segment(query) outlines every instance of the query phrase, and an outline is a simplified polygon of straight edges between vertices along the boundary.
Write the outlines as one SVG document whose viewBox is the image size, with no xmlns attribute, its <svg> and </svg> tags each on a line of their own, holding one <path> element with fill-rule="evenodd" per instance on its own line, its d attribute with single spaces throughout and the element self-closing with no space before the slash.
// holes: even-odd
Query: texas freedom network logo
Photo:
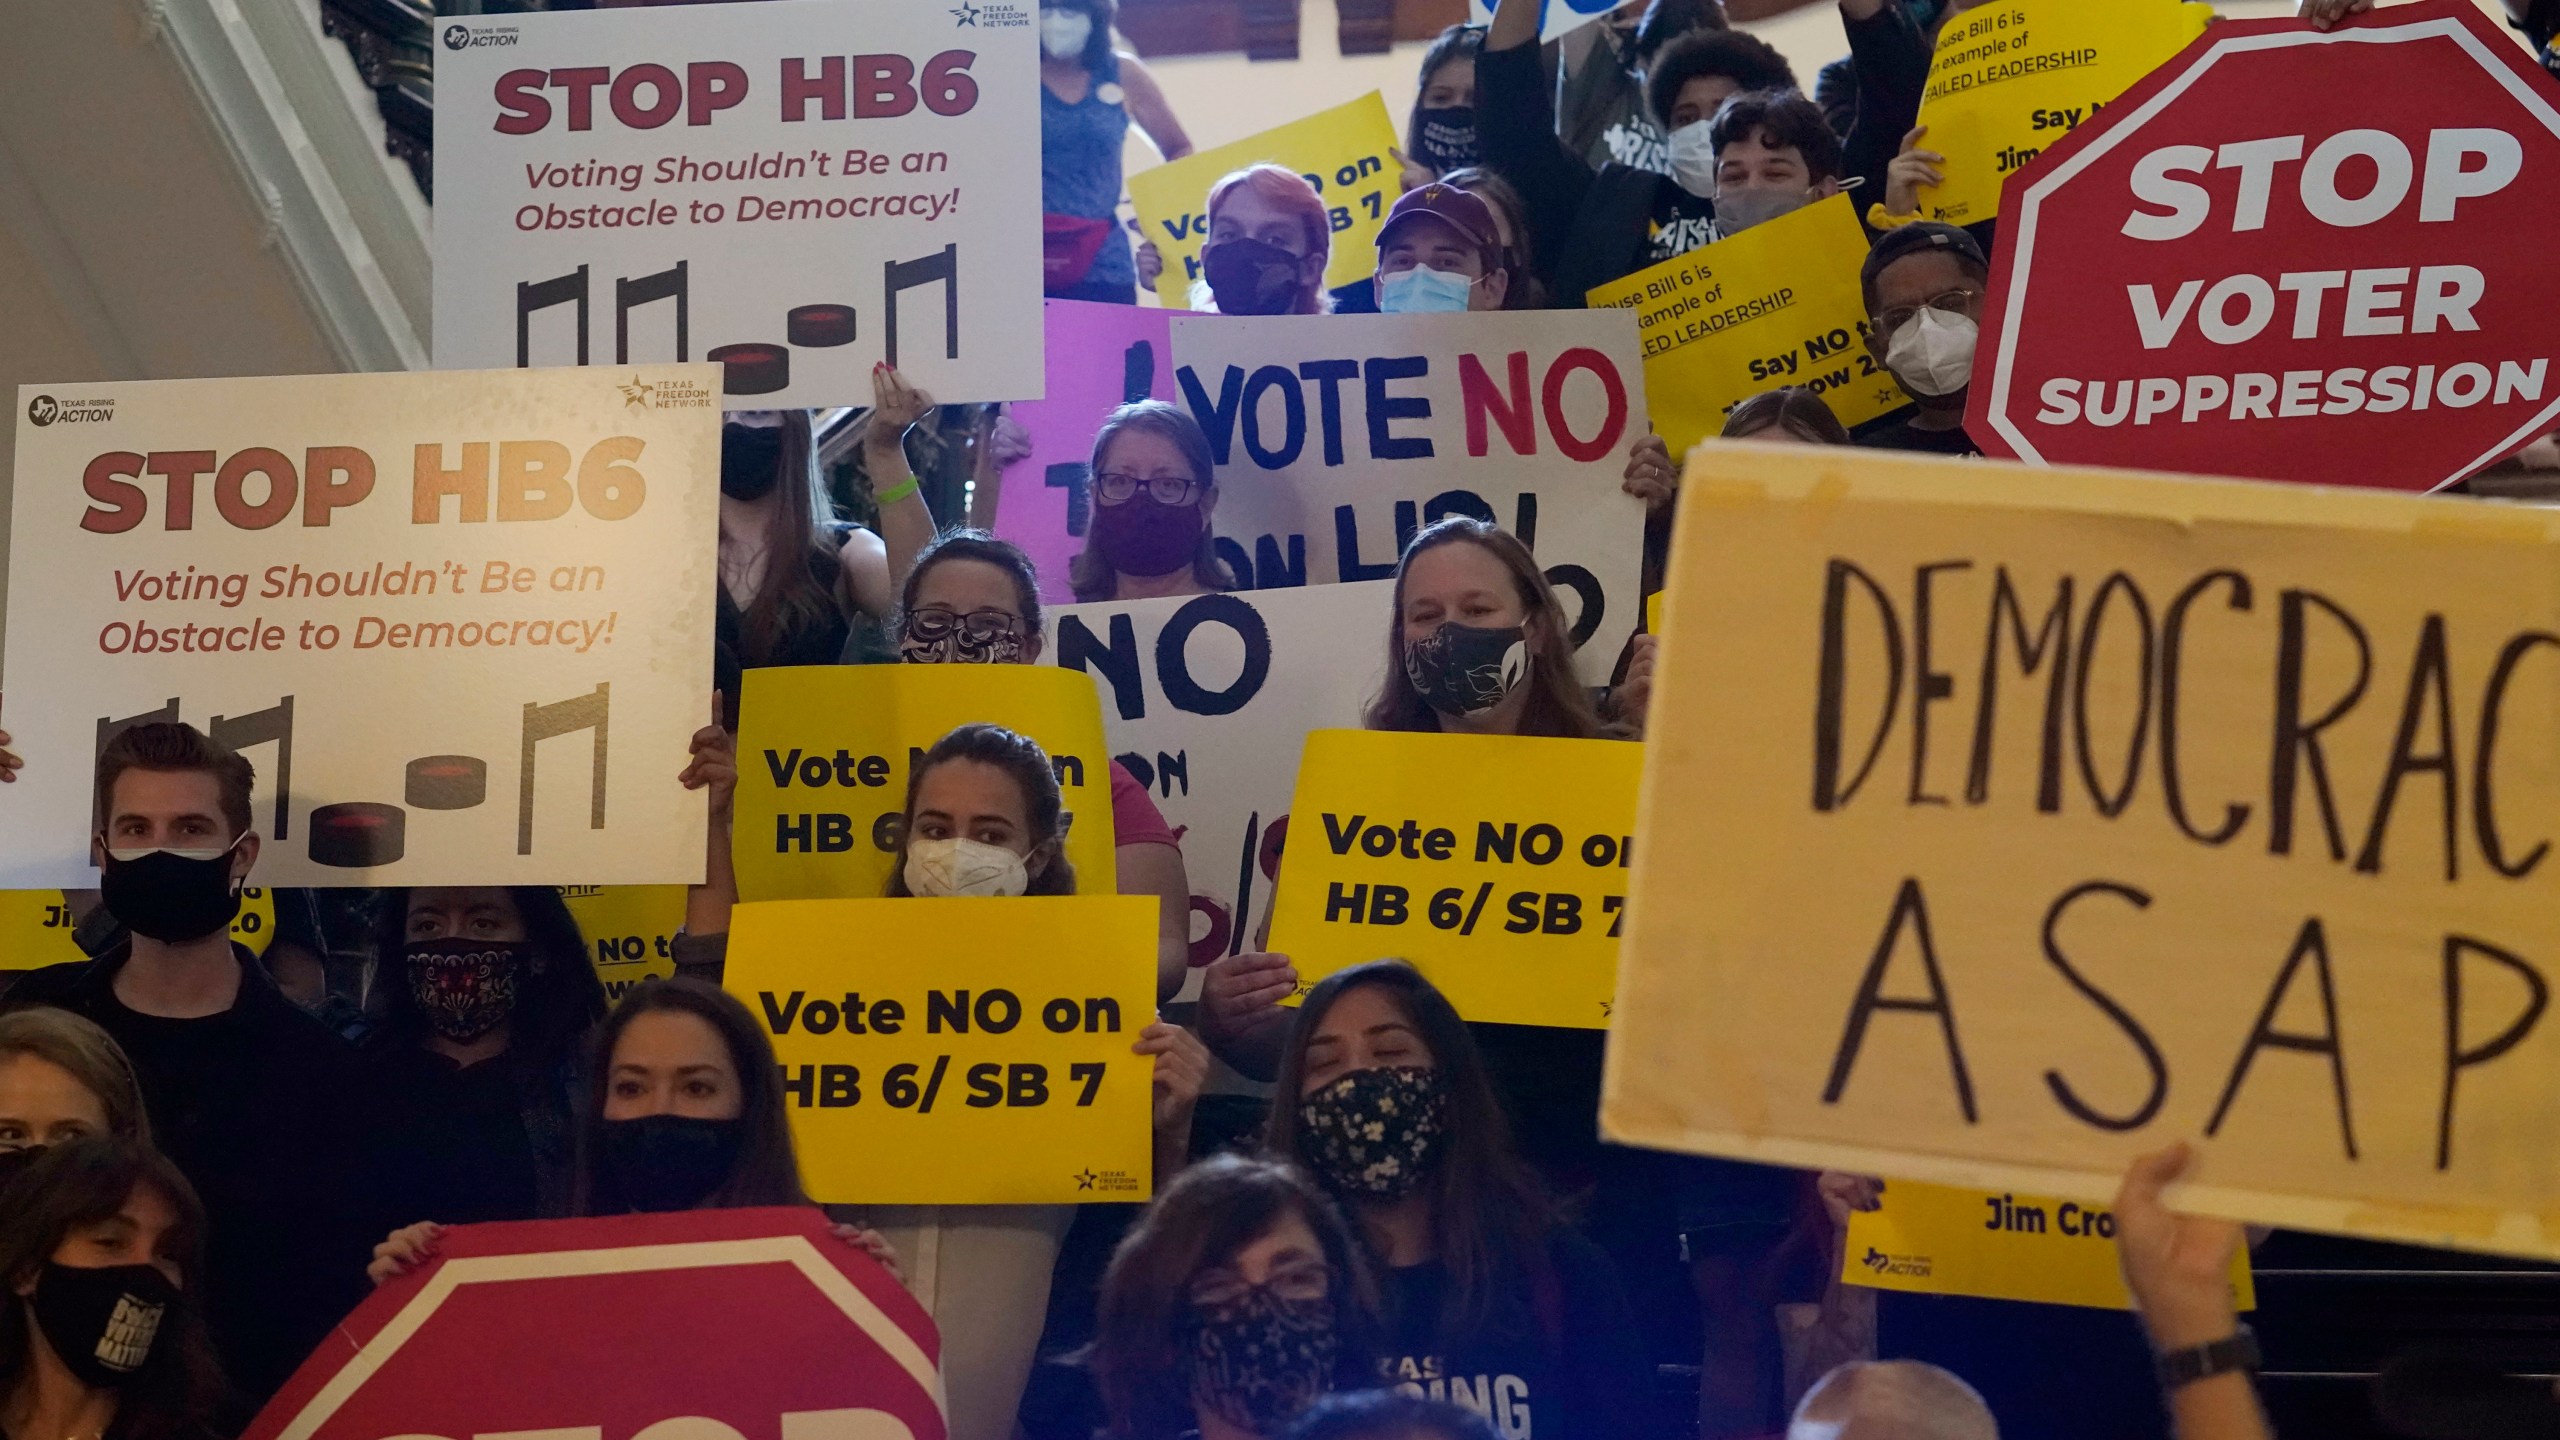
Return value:
<svg viewBox="0 0 2560 1440">
<path fill-rule="evenodd" d="M 450 50 L 460 51 L 468 48 L 505 47 L 517 45 L 519 37 L 517 27 L 501 26 L 476 31 L 465 25 L 456 23 L 446 26 L 442 33 L 443 44 Z"/>
<path fill-rule="evenodd" d="M 28 419 L 39 428 L 59 423 L 99 423 L 112 420 L 115 402 L 111 397 L 76 398 L 63 400 L 49 394 L 38 394 L 31 399 L 27 411 Z"/>
<path fill-rule="evenodd" d="M 1102 1194 L 1139 1194 L 1143 1188 L 1135 1175 L 1123 1170 L 1107 1170 L 1097 1171 L 1088 1166 L 1072 1175 L 1079 1191 L 1090 1191 Z"/>
<path fill-rule="evenodd" d="M 707 388 L 687 381 L 641 381 L 635 372 L 628 383 L 618 383 L 615 388 L 625 397 L 626 408 L 666 409 L 710 408 L 714 397 Z"/>
<path fill-rule="evenodd" d="M 955 27 L 1004 28 L 1028 27 L 1032 22 L 1032 12 L 1024 6 L 1007 0 L 990 0 L 986 3 L 977 3 L 973 0 L 961 0 L 957 6 L 946 11 L 955 19 Z"/>
</svg>

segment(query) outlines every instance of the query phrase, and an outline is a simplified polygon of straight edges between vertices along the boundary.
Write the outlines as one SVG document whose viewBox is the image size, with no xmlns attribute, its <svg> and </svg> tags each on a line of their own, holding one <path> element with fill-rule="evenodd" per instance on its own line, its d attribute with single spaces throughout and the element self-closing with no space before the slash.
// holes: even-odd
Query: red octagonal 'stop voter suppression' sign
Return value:
<svg viewBox="0 0 2560 1440">
<path fill-rule="evenodd" d="M 2439 488 L 2525 444 L 2560 418 L 2560 270 L 2550 247 L 2560 220 L 2560 89 L 2466 0 L 2435 0 L 2373 13 L 2325 35 L 2292 20 L 2220 24 L 2006 184 L 2002 244 L 1969 403 L 1967 429 L 1984 448 L 2020 459 L 2420 490 Z"/>
<path fill-rule="evenodd" d="M 942 1440 L 945 1434 L 935 1332 L 928 1315 L 877 1263 L 827 1232 L 825 1217 L 811 1209 L 756 1209 L 458 1227 L 446 1233 L 436 1262 L 374 1292 L 300 1369 L 245 1434 L 244 1440 L 456 1440 L 539 1431 L 548 1440 Z"/>
</svg>

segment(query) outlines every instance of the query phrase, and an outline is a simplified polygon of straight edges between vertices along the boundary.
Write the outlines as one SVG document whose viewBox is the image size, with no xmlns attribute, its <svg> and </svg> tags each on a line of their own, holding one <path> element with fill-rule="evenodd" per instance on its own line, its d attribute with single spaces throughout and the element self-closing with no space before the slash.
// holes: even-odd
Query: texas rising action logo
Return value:
<svg viewBox="0 0 2560 1440">
<path fill-rule="evenodd" d="M 114 400 L 108 397 L 78 398 L 63 400 L 49 394 L 38 394 L 31 399 L 27 409 L 27 418 L 38 428 L 56 424 L 99 423 L 113 420 Z"/>
</svg>

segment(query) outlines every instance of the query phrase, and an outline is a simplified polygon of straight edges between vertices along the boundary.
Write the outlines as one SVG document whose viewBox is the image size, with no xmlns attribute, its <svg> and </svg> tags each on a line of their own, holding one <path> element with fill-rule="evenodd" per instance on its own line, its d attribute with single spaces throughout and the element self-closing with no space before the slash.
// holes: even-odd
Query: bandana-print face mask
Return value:
<svg viewBox="0 0 2560 1440">
<path fill-rule="evenodd" d="M 1021 663 L 1025 643 L 1017 617 L 989 609 L 964 615 L 939 607 L 924 607 L 906 615 L 899 642 L 901 659 L 909 663 Z"/>
<path fill-rule="evenodd" d="M 458 1044 L 477 1040 L 509 1019 L 515 1003 L 520 979 L 530 965 L 529 947 L 521 943 L 448 938 L 409 942 L 404 948 L 404 963 L 411 996 L 435 1033 Z"/>
<path fill-rule="evenodd" d="M 1194 1301 L 1184 1316 L 1184 1346 L 1191 1359 L 1193 1393 L 1197 1402 L 1229 1422 L 1259 1435 L 1276 1435 L 1329 1388 L 1338 1365 L 1339 1345 L 1329 1299 L 1284 1297 L 1268 1287 L 1256 1286 L 1213 1305 Z"/>
<path fill-rule="evenodd" d="M 1523 626 L 1492 628 L 1471 626 L 1452 621 L 1444 623 L 1407 647 L 1403 658 L 1407 675 L 1424 701 L 1437 712 L 1453 717 L 1476 714 L 1497 707 L 1526 677 L 1529 661 Z"/>
<path fill-rule="evenodd" d="M 1358 1198 L 1392 1201 L 1414 1191 L 1435 1169 L 1445 1141 L 1446 1087 L 1438 1070 L 1419 1066 L 1352 1070 L 1302 1100 L 1298 1111 L 1305 1159 L 1337 1194 Z"/>
</svg>

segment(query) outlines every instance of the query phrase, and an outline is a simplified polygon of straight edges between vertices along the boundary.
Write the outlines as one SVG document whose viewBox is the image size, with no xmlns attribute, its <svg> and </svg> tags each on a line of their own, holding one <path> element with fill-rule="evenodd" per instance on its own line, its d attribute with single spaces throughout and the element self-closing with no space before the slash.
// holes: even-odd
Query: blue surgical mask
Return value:
<svg viewBox="0 0 2560 1440">
<path fill-rule="evenodd" d="M 1470 297 L 1475 282 L 1461 274 L 1417 266 L 1411 269 L 1382 276 L 1378 282 L 1379 311 L 1392 314 L 1464 312 L 1470 308 Z"/>
</svg>

